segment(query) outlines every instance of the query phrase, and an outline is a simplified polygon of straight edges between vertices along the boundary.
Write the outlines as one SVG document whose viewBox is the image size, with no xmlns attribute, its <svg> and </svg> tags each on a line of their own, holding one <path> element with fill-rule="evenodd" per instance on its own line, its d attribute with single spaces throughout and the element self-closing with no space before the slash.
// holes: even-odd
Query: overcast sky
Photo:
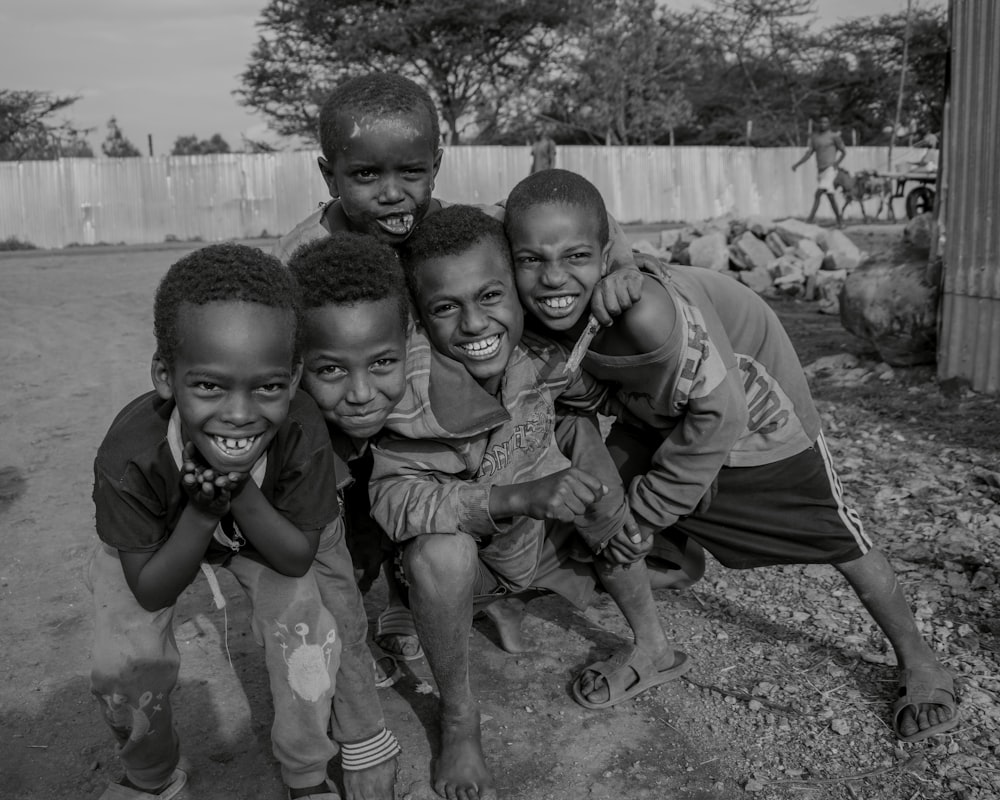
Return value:
<svg viewBox="0 0 1000 800">
<path fill-rule="evenodd" d="M 0 88 L 48 90 L 60 95 L 81 95 L 81 99 L 67 112 L 75 126 L 97 128 L 89 139 L 97 155 L 110 116 L 115 116 L 123 132 L 145 154 L 148 135 L 152 135 L 155 155 L 168 154 L 177 136 L 193 134 L 203 139 L 220 132 L 234 149 L 240 149 L 242 134 L 254 139 L 267 137 L 264 119 L 239 106 L 232 95 L 256 38 L 254 23 L 267 0 L 166 0 L 156 3 L 143 0 L 1 0 L 0 11 Z M 816 0 L 821 25 L 847 18 L 906 10 L 906 0 Z M 680 9 L 706 4 L 701 0 L 664 0 L 667 6 Z M 921 5 L 940 4 L 944 0 L 917 0 Z"/>
</svg>

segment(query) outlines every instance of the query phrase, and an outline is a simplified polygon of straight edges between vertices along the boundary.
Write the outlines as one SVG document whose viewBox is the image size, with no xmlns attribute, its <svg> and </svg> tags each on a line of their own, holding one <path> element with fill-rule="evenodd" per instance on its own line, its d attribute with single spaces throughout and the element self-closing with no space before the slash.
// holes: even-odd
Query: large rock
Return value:
<svg viewBox="0 0 1000 800">
<path fill-rule="evenodd" d="M 729 268 L 729 250 L 725 234 L 719 231 L 714 231 L 693 239 L 687 249 L 687 256 L 691 265 L 721 271 Z"/>
<path fill-rule="evenodd" d="M 817 241 L 826 253 L 823 265 L 823 269 L 832 271 L 841 270 L 853 271 L 864 261 L 865 255 L 845 234 L 838 230 L 824 230 L 821 237 Z"/>
<path fill-rule="evenodd" d="M 928 279 L 926 261 L 912 261 L 900 264 L 877 262 L 866 264 L 854 271 L 846 280 L 840 298 L 840 314 L 842 325 L 850 332 L 871 342 L 883 360 L 892 366 L 909 366 L 934 362 L 936 358 L 937 314 L 939 298 L 938 285 Z"/>
<path fill-rule="evenodd" d="M 809 239 L 817 242 L 824 230 L 818 226 L 800 221 L 795 219 L 789 218 L 775 223 L 775 230 L 788 245 L 794 245 L 802 239 Z"/>
<path fill-rule="evenodd" d="M 904 229 L 904 241 L 923 257 L 928 257 L 932 241 L 933 230 L 932 225 L 934 216 L 928 212 L 919 215 L 908 221 Z"/>
<path fill-rule="evenodd" d="M 748 230 L 744 233 L 733 243 L 733 247 L 742 255 L 742 259 L 746 269 L 768 269 L 775 257 L 770 248 L 759 238 Z"/>
</svg>

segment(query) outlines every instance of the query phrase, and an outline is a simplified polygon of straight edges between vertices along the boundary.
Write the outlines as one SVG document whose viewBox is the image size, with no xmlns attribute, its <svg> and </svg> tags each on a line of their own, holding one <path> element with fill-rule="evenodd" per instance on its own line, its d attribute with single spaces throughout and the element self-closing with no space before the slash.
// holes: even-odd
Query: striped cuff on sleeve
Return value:
<svg viewBox="0 0 1000 800">
<path fill-rule="evenodd" d="M 380 732 L 369 738 L 360 742 L 346 743 L 341 744 L 341 752 L 342 768 L 346 771 L 359 771 L 371 768 L 389 760 L 400 753 L 401 749 L 394 735 L 384 727 Z"/>
</svg>

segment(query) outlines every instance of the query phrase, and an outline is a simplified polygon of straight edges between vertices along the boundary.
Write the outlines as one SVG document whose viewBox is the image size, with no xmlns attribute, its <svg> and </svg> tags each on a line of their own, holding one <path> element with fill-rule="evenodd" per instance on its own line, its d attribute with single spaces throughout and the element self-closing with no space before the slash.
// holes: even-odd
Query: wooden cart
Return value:
<svg viewBox="0 0 1000 800">
<path fill-rule="evenodd" d="M 936 189 L 937 171 L 910 171 L 908 172 L 879 172 L 878 176 L 893 179 L 894 187 L 892 198 L 905 198 L 905 206 L 907 217 L 911 219 L 920 214 L 933 211 Z"/>
</svg>

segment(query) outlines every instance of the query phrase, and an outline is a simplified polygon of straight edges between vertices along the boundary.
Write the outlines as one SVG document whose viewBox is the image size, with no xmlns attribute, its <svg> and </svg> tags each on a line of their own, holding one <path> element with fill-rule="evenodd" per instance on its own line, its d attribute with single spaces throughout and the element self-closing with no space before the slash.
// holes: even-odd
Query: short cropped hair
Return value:
<svg viewBox="0 0 1000 800">
<path fill-rule="evenodd" d="M 291 319 L 289 333 L 293 351 L 293 359 L 297 360 L 300 352 L 298 327 L 299 307 L 298 289 L 294 280 L 278 259 L 256 248 L 234 243 L 221 243 L 203 247 L 185 256 L 172 265 L 159 283 L 154 299 L 154 328 L 158 357 L 170 367 L 173 363 L 182 337 L 177 325 L 181 304 L 204 305 L 215 302 L 237 302 L 254 303 L 289 311 Z"/>
<path fill-rule="evenodd" d="M 371 235 L 351 232 L 339 231 L 330 235 L 301 245 L 290 257 L 288 267 L 300 287 L 302 308 L 308 310 L 330 305 L 354 305 L 359 303 L 392 300 L 397 304 L 401 323 L 405 330 L 409 322 L 409 301 L 405 280 L 398 256 L 393 248 Z"/>
<path fill-rule="evenodd" d="M 411 116 L 421 118 L 419 123 L 427 125 L 434 147 L 437 148 L 440 141 L 440 125 L 437 110 L 428 92 L 414 81 L 398 75 L 387 73 L 371 73 L 347 81 L 333 90 L 322 105 L 319 118 L 319 142 L 325 158 L 332 163 L 343 143 L 344 130 L 340 120 L 342 114 L 350 114 L 359 118 L 374 116 L 397 118 L 401 116 Z"/>
<path fill-rule="evenodd" d="M 579 174 L 564 169 L 549 169 L 532 174 L 516 185 L 507 198 L 504 226 L 506 231 L 510 231 L 513 219 L 535 206 L 553 203 L 559 203 L 583 208 L 594 215 L 600 246 L 605 246 L 609 240 L 609 226 L 607 210 L 599 190 L 588 180 Z"/>
<path fill-rule="evenodd" d="M 421 263 L 436 257 L 461 255 L 480 243 L 488 243 L 495 246 L 513 273 L 513 263 L 503 225 L 499 220 L 472 206 L 453 205 L 427 216 L 416 227 L 412 235 L 401 245 L 399 250 L 407 282 L 412 296 L 416 299 L 418 290 L 417 271 Z"/>
</svg>

